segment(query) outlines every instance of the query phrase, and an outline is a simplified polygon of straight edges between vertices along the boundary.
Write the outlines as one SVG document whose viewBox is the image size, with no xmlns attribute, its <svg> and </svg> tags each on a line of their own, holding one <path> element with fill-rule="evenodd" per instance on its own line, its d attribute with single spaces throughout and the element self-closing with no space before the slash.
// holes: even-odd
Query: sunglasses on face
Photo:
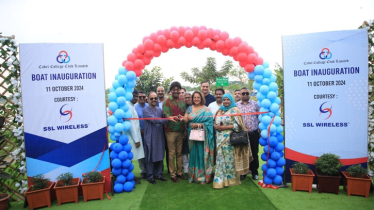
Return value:
<svg viewBox="0 0 374 210">
<path fill-rule="evenodd" d="M 149 98 L 149 100 L 157 100 L 157 97 L 153 97 L 155 98 Z"/>
<path fill-rule="evenodd" d="M 249 95 L 249 92 L 245 92 L 241 93 L 244 97 L 244 95 Z"/>
</svg>

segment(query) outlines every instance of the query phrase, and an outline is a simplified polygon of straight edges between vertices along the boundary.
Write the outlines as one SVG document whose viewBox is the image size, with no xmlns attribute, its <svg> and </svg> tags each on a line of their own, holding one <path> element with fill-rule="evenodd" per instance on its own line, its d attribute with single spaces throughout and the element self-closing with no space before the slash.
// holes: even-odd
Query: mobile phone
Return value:
<svg viewBox="0 0 374 210">
<path fill-rule="evenodd" d="M 223 122 L 220 122 L 220 126 L 223 126 Z"/>
</svg>

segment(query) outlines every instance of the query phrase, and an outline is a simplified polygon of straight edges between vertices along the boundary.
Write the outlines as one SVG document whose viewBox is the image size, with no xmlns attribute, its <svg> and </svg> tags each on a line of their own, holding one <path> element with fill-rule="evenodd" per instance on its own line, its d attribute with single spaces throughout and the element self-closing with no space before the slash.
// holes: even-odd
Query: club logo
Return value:
<svg viewBox="0 0 374 210">
<path fill-rule="evenodd" d="M 330 118 L 330 117 L 332 114 L 332 106 L 329 108 L 323 108 L 323 106 L 326 102 L 327 103 L 327 101 L 321 104 L 321 105 L 319 109 L 320 111 L 320 117 L 322 113 L 325 114 L 325 113 L 329 113 L 329 115 L 325 120 L 329 118 Z"/>
<path fill-rule="evenodd" d="M 326 59 L 330 59 L 332 56 L 332 54 L 328 48 L 324 48 L 320 51 L 322 52 L 319 54 L 320 59 L 324 60 Z"/>
<path fill-rule="evenodd" d="M 69 63 L 70 61 L 70 57 L 66 51 L 60 51 L 56 59 L 58 63 Z"/>
<path fill-rule="evenodd" d="M 73 115 L 72 112 L 72 107 L 70 111 L 68 110 L 63 111 L 63 108 L 68 104 L 66 104 L 64 105 L 60 108 L 60 119 L 64 116 L 70 115 L 69 116 L 69 118 L 66 122 L 70 121 Z"/>
</svg>

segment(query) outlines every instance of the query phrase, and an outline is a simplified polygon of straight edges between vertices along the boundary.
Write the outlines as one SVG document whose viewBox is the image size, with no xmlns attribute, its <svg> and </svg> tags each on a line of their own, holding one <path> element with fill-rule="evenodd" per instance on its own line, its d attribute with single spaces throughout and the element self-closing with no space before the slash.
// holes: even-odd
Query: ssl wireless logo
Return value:
<svg viewBox="0 0 374 210">
<path fill-rule="evenodd" d="M 332 106 L 329 108 L 323 108 L 323 105 L 328 102 L 323 102 L 325 103 L 322 103 L 319 109 L 320 110 L 320 114 L 319 114 L 321 117 L 321 114 L 329 113 L 328 117 L 324 120 L 329 119 L 332 114 Z"/>
<path fill-rule="evenodd" d="M 332 54 L 328 48 L 324 48 L 320 51 L 322 52 L 319 54 L 320 59 L 324 60 L 326 59 L 330 59 L 332 56 Z"/>
<path fill-rule="evenodd" d="M 69 57 L 67 52 L 65 51 L 60 51 L 56 59 L 58 63 L 69 63 L 70 61 L 70 57 Z"/>
<path fill-rule="evenodd" d="M 70 121 L 73 115 L 72 112 L 72 108 L 69 110 L 65 110 L 64 107 L 69 104 L 67 104 L 63 105 L 60 109 L 60 120 L 63 116 L 65 120 L 66 119 L 68 118 L 66 117 L 69 117 L 67 121 L 66 122 Z M 64 110 L 66 111 L 63 111 Z"/>
</svg>

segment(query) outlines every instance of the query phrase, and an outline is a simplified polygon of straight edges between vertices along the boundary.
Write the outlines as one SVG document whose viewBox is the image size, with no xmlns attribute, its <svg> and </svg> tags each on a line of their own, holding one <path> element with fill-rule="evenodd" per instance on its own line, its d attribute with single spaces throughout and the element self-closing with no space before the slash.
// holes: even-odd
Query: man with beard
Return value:
<svg viewBox="0 0 374 210">
<path fill-rule="evenodd" d="M 236 91 L 235 89 L 234 96 L 235 102 L 237 102 L 241 100 L 241 90 L 237 89 Z"/>
<path fill-rule="evenodd" d="M 157 91 L 158 100 L 157 101 L 157 106 L 162 110 L 163 103 L 165 99 L 165 91 L 163 86 L 159 86 L 156 91 Z"/>
<path fill-rule="evenodd" d="M 213 101 L 217 101 L 216 100 L 214 96 L 210 94 L 210 85 L 209 81 L 205 81 L 201 83 L 201 87 L 200 87 L 203 94 L 205 98 L 205 106 L 207 106 L 208 107 L 210 103 L 215 102 Z"/>
<path fill-rule="evenodd" d="M 224 90 L 220 88 L 219 88 L 215 90 L 215 95 L 216 101 L 209 104 L 208 108 L 210 109 L 213 114 L 213 116 L 215 115 L 218 110 L 222 105 L 222 97 L 224 94 Z"/>
</svg>

